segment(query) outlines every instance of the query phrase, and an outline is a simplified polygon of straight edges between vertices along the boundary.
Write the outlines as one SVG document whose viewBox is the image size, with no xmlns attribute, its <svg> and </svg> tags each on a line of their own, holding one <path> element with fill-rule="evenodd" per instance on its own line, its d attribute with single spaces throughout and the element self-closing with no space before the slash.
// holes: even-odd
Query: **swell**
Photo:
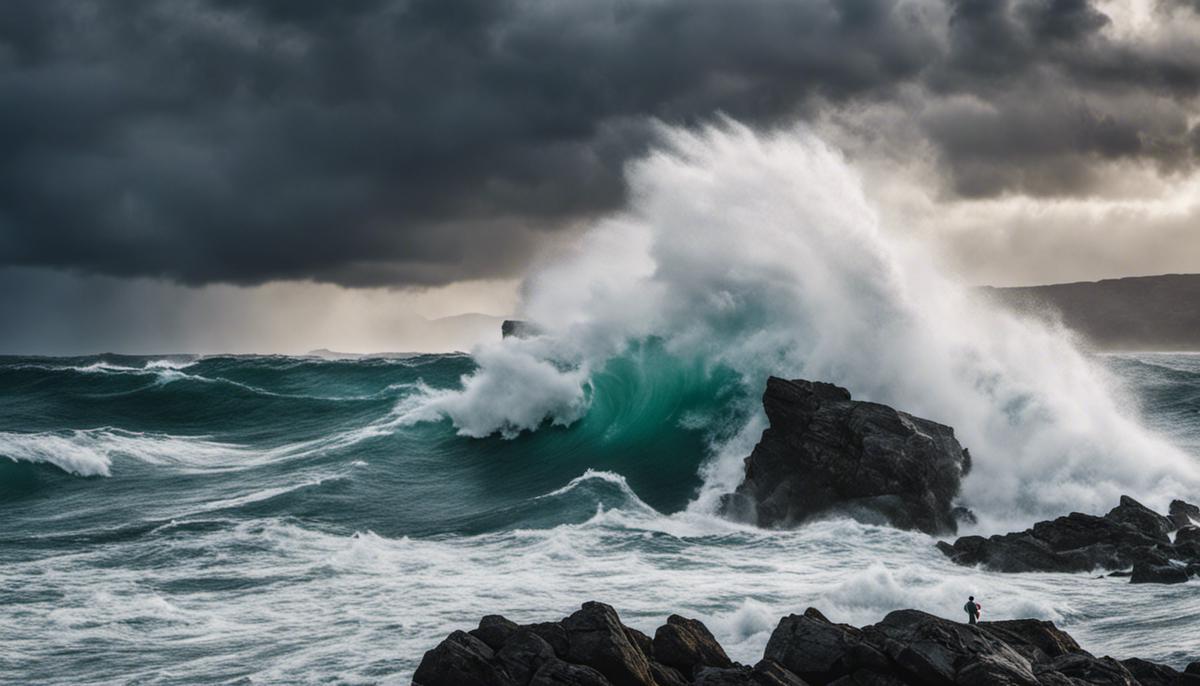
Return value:
<svg viewBox="0 0 1200 686">
<path fill-rule="evenodd" d="M 375 473 L 373 480 L 342 487 L 350 493 L 308 492 L 306 508 L 333 519 L 348 518 L 351 512 L 336 499 L 356 498 L 353 516 L 384 519 L 386 501 L 415 502 L 410 515 L 380 523 L 388 531 L 487 531 L 562 517 L 571 522 L 596 508 L 593 500 L 578 500 L 581 509 L 551 510 L 536 498 L 593 469 L 620 474 L 652 506 L 667 512 L 684 508 L 701 484 L 699 469 L 715 444 L 745 422 L 740 410 L 756 402 L 757 389 L 747 390 L 729 369 L 680 360 L 654 341 L 629 347 L 590 375 L 588 412 L 570 427 L 548 427 L 510 439 L 493 436 L 477 439 L 460 436 L 449 421 L 414 422 L 410 413 L 436 395 L 461 388 L 461 378 L 475 367 L 461 355 L 427 356 L 418 365 L 371 361 L 321 362 L 289 358 L 220 358 L 189 363 L 187 374 L 212 378 L 219 374 L 264 385 L 272 394 L 245 391 L 241 386 L 185 381 L 115 393 L 132 379 L 162 371 L 143 367 L 118 371 L 82 372 L 62 361 L 0 364 L 4 380 L 25 377 L 25 385 L 5 384 L 0 403 L 23 408 L 25 420 L 13 412 L 0 421 L 0 459 L 0 467 L 12 496 L 53 488 L 57 478 L 42 471 L 48 467 L 70 475 L 140 480 L 146 501 L 178 475 L 203 474 L 252 482 L 262 489 L 289 482 L 300 470 L 363 460 Z M 338 388 L 339 400 L 280 390 L 316 390 Z M 222 491 L 225 481 L 214 481 L 207 487 Z"/>
<path fill-rule="evenodd" d="M 281 357 L 222 357 L 187 360 L 155 358 L 119 359 L 117 364 L 108 356 L 83 358 L 0 358 L 0 432 L 59 435 L 64 432 L 116 427 L 123 431 L 184 437 L 211 436 L 214 440 L 261 449 L 314 440 L 329 434 L 363 427 L 387 417 L 399 399 L 412 392 L 418 383 L 433 387 L 452 385 L 472 365 L 468 358 L 453 356 L 406 361 L 337 362 Z M 101 473 L 102 469 L 73 469 L 82 473 Z"/>
</svg>

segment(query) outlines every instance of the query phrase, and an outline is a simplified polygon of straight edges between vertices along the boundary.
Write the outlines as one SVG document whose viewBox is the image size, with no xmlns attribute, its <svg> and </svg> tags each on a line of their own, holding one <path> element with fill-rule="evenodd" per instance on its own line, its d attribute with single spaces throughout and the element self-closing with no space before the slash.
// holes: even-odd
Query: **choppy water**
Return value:
<svg viewBox="0 0 1200 686">
<path fill-rule="evenodd" d="M 916 607 L 953 618 L 968 593 L 981 598 L 987 618 L 1037 616 L 1055 620 L 1094 652 L 1151 658 L 1179 665 L 1200 656 L 1200 582 L 1179 587 L 1139 586 L 1082 575 L 998 575 L 952 566 L 933 548 L 931 537 L 845 522 L 827 522 L 788 532 L 762 531 L 725 522 L 693 506 L 712 447 L 749 420 L 738 411 L 759 393 L 728 372 L 677 363 L 651 345 L 610 361 L 590 378 L 585 414 L 569 427 L 546 426 L 513 439 L 460 437 L 449 421 L 411 422 L 412 411 L 476 370 L 465 354 L 350 362 L 281 357 L 176 357 L 0 358 L 0 683 L 91 684 L 301 683 L 406 684 L 421 654 L 453 629 L 473 625 L 482 614 L 500 612 L 518 621 L 558 619 L 588 598 L 609 601 L 631 625 L 650 631 L 674 611 L 702 618 L 737 660 L 754 661 L 779 617 L 813 604 L 836 620 L 868 624 L 895 608 Z M 1109 355 L 1100 360 L 1124 384 L 1142 422 L 1193 457 L 1200 455 L 1200 355 Z"/>
</svg>

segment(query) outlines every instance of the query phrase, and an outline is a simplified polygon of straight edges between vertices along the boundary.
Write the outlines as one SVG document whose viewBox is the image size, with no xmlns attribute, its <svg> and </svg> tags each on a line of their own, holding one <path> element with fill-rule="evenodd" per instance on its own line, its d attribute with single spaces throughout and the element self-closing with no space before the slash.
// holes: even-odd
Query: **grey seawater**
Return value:
<svg viewBox="0 0 1200 686">
<path fill-rule="evenodd" d="M 737 661 L 756 661 L 779 617 L 814 605 L 836 621 L 871 624 L 893 609 L 913 607 L 956 619 L 967 594 L 982 601 L 985 619 L 1039 617 L 1054 620 L 1094 653 L 1148 658 L 1180 666 L 1200 655 L 1200 581 L 1178 586 L 1142 586 L 1089 574 L 997 574 L 951 565 L 924 535 L 844 521 L 818 522 L 794 531 L 762 531 L 689 510 L 652 475 L 661 469 L 636 447 L 647 441 L 560 433 L 508 442 L 457 438 L 449 427 L 407 427 L 391 421 L 414 383 L 451 386 L 469 362 L 458 359 L 360 369 L 351 364 L 321 366 L 287 360 L 194 362 L 175 371 L 207 380 L 159 383 L 157 373 L 101 372 L 102 378 L 8 376 L 0 394 L 3 423 L 0 466 L 0 684 L 407 684 L 422 654 L 454 629 L 472 627 L 483 614 L 501 613 L 517 621 L 557 620 L 590 598 L 614 604 L 628 624 L 649 632 L 675 612 L 702 619 Z M 1132 389 L 1147 423 L 1195 456 L 1200 446 L 1200 355 L 1113 355 L 1104 363 Z M 236 423 L 209 393 L 219 377 L 255 388 L 233 404 L 241 419 L 236 431 L 221 432 L 216 423 Z M 123 410 L 115 400 L 90 425 L 72 397 L 118 392 L 136 400 Z M 68 475 L 56 462 L 66 451 L 75 466 L 110 459 L 109 476 Z M 148 420 L 163 402 L 195 409 L 192 425 L 170 425 L 178 411 Z M 566 457 L 603 440 L 617 440 L 619 450 L 596 448 L 578 463 Z M 699 407 L 671 404 L 668 414 L 695 417 Z M 62 426 L 29 423 L 53 408 Z M 57 438 L 38 452 L 29 447 L 37 436 Z M 271 440 L 285 428 L 299 439 L 287 444 Z M 449 459 L 463 471 L 439 472 Z"/>
</svg>

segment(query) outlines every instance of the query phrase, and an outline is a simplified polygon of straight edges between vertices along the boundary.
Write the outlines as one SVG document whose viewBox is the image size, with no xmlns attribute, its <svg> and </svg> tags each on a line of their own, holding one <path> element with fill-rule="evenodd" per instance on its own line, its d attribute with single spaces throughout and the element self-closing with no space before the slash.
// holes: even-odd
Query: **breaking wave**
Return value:
<svg viewBox="0 0 1200 686">
<path fill-rule="evenodd" d="M 996 309 L 938 271 L 930 254 L 904 239 L 904 227 L 883 227 L 863 192 L 861 180 L 837 152 L 803 129 L 760 136 L 737 124 L 729 123 L 700 132 L 665 131 L 669 146 L 632 166 L 628 176 L 633 202 L 627 213 L 599 221 L 572 252 L 555 257 L 526 280 L 521 310 L 545 332 L 531 339 L 507 339 L 472 351 L 479 369 L 463 378 L 461 389 L 431 394 L 413 419 L 449 418 L 464 436 L 514 435 L 579 422 L 596 401 L 592 379 L 609 364 L 651 340 L 683 364 L 731 371 L 746 388 L 743 430 L 712 445 L 697 508 L 708 509 L 741 478 L 741 462 L 763 427 L 756 398 L 768 374 L 828 380 L 847 387 L 856 397 L 890 404 L 953 426 L 975 458 L 975 470 L 966 482 L 962 499 L 984 517 L 986 527 L 1074 510 L 1102 510 L 1127 491 L 1161 507 L 1171 495 L 1200 484 L 1197 468 L 1183 453 L 1138 423 L 1135 409 L 1101 366 L 1078 350 L 1064 331 Z"/>
</svg>

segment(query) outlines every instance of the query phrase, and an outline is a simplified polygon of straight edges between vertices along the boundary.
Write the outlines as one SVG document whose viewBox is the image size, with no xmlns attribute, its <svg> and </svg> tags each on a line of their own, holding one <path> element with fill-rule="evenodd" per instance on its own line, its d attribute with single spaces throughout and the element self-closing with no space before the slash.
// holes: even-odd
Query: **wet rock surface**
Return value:
<svg viewBox="0 0 1200 686">
<path fill-rule="evenodd" d="M 957 539 L 954 543 L 938 542 L 937 547 L 956 563 L 969 566 L 978 565 L 994 571 L 1007 572 L 1087 572 L 1095 570 L 1130 570 L 1131 583 L 1182 583 L 1200 574 L 1200 529 L 1189 523 L 1196 507 L 1178 499 L 1172 503 L 1170 517 L 1157 513 L 1128 496 L 1122 496 L 1119 505 L 1103 516 L 1075 513 L 1049 521 L 1042 521 L 1025 531 L 987 537 L 967 536 Z"/>
<path fill-rule="evenodd" d="M 471 633 L 456 631 L 425 655 L 412 680 L 416 686 L 689 686 L 899 686 L 1000 684 L 1035 686 L 1093 684 L 1172 686 L 1200 683 L 1200 663 L 1191 664 L 1184 672 L 1145 660 L 1098 657 L 1081 648 L 1071 636 L 1048 621 L 1029 619 L 986 622 L 971 626 L 913 610 L 892 611 L 880 623 L 860 628 L 831 622 L 815 609 L 782 618 L 769 639 L 763 659 L 752 666 L 733 663 L 703 623 L 674 614 L 651 638 L 623 624 L 613 607 L 589 601 L 577 612 L 560 621 L 522 626 L 494 615 L 485 617 Z"/>
<path fill-rule="evenodd" d="M 848 390 L 828 383 L 770 377 L 762 401 L 770 424 L 745 463 L 745 480 L 725 502 L 726 513 L 764 527 L 787 527 L 824 515 L 848 515 L 864 521 L 936 534 L 956 532 L 958 519 L 971 516 L 969 512 L 954 507 L 953 501 L 959 492 L 961 479 L 970 469 L 970 455 L 956 439 L 950 427 L 879 404 L 852 400 Z"/>
</svg>

